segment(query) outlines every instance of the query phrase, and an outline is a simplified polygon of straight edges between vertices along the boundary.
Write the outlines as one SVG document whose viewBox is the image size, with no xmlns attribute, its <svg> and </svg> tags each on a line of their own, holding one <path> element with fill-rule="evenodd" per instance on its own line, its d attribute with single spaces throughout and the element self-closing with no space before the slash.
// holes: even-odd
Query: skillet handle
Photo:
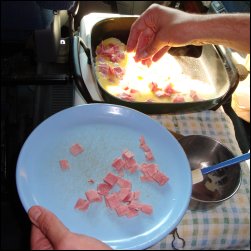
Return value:
<svg viewBox="0 0 251 251">
<path fill-rule="evenodd" d="M 88 59 L 88 63 L 90 64 L 90 52 L 89 48 L 85 45 L 84 41 L 78 36 L 73 36 L 71 37 L 72 41 L 71 43 L 72 45 L 72 66 L 73 78 L 78 89 L 83 97 L 87 103 L 98 103 L 101 101 L 94 101 L 86 85 L 82 76 L 79 58 L 80 50 L 80 46 L 82 46 L 84 50 L 87 55 Z"/>
<path fill-rule="evenodd" d="M 224 54 L 222 51 L 219 46 L 215 45 L 215 47 L 219 55 L 222 60 L 227 72 L 230 82 L 230 87 L 228 91 L 216 106 L 211 109 L 213 110 L 217 110 L 220 106 L 225 104 L 231 100 L 232 95 L 236 89 L 238 85 L 239 81 L 239 75 L 237 70 L 229 56 L 230 52 L 230 49 L 226 48 L 225 47 L 226 52 Z"/>
</svg>

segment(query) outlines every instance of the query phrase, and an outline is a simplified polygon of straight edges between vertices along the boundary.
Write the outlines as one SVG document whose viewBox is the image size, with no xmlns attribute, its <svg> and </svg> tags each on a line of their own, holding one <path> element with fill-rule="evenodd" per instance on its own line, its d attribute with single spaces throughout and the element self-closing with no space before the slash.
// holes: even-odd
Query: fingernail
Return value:
<svg viewBox="0 0 251 251">
<path fill-rule="evenodd" d="M 36 223 L 38 219 L 41 214 L 41 210 L 37 208 L 31 208 L 29 211 L 29 215 L 32 222 L 35 223 Z"/>
<path fill-rule="evenodd" d="M 144 52 L 140 53 L 139 57 L 140 55 L 140 58 L 147 58 L 148 57 L 148 53 L 146 51 L 142 51 Z"/>
<path fill-rule="evenodd" d="M 146 51 L 142 51 L 144 52 L 141 52 L 137 54 L 136 54 L 134 58 L 136 62 L 141 61 L 143 59 L 147 58 L 148 57 L 148 53 Z"/>
</svg>

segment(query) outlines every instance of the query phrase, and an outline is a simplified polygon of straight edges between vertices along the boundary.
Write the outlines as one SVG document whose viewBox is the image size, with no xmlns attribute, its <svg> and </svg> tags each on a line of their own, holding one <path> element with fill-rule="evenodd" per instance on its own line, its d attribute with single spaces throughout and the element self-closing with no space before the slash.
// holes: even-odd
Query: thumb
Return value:
<svg viewBox="0 0 251 251">
<path fill-rule="evenodd" d="M 40 206 L 34 206 L 29 209 L 28 214 L 29 217 L 33 224 L 37 226 L 40 230 L 50 241 L 54 246 L 58 245 L 69 232 L 69 231 L 64 225 L 53 213 L 46 209 Z"/>
</svg>

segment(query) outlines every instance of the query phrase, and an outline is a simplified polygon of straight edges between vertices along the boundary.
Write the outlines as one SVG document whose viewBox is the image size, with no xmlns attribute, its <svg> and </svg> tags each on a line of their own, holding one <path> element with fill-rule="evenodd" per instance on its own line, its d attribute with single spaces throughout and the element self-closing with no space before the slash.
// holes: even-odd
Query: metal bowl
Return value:
<svg viewBox="0 0 251 251">
<path fill-rule="evenodd" d="M 199 183 L 193 185 L 192 190 L 192 199 L 196 201 L 209 203 L 210 202 L 221 202 L 228 199 L 235 194 L 240 186 L 241 182 L 241 169 L 240 164 L 236 164 L 227 168 L 223 168 L 209 174 L 205 175 L 203 181 Z M 189 161 L 191 169 L 192 170 L 216 164 L 234 157 L 233 153 L 225 146 L 218 141 L 212 138 L 206 136 L 198 135 L 191 135 L 182 137 L 179 141 L 185 152 Z"/>
</svg>

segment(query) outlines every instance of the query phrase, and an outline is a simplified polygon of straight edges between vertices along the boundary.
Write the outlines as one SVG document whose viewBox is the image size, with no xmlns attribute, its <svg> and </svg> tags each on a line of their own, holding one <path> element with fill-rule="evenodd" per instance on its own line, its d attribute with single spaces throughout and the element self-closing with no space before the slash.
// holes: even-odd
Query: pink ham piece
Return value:
<svg viewBox="0 0 251 251">
<path fill-rule="evenodd" d="M 105 200 L 106 204 L 109 208 L 114 209 L 118 207 L 119 205 L 120 207 L 120 199 L 117 193 L 112 193 L 114 194 L 107 194 L 109 195 L 105 196 Z"/>
<path fill-rule="evenodd" d="M 171 96 L 173 94 L 177 93 L 174 89 L 172 84 L 168 84 L 164 89 L 164 91 L 168 94 L 166 95 Z"/>
<path fill-rule="evenodd" d="M 145 152 L 145 156 L 148 161 L 150 161 L 154 160 L 154 157 L 151 150 Z"/>
<path fill-rule="evenodd" d="M 164 174 L 161 172 L 159 171 L 157 172 L 152 176 L 154 180 L 156 180 L 162 187 L 169 179 L 169 177 L 168 177 Z"/>
<path fill-rule="evenodd" d="M 158 86 L 158 84 L 154 82 L 151 82 L 149 85 L 150 90 L 155 93 L 157 91 L 161 90 Z"/>
<path fill-rule="evenodd" d="M 134 196 L 135 198 L 134 193 L 135 192 L 132 192 L 128 193 L 128 195 L 124 198 L 123 202 L 132 202 L 130 201 L 134 200 Z"/>
<path fill-rule="evenodd" d="M 123 171 L 123 169 L 125 165 L 125 161 L 122 159 L 118 157 L 119 158 L 114 159 L 113 163 L 112 161 L 112 165 L 119 173 L 122 169 Z"/>
<path fill-rule="evenodd" d="M 102 201 L 102 197 L 100 195 L 96 190 L 87 190 L 89 191 L 85 192 L 86 198 L 87 198 L 89 202 L 100 202 Z"/>
<path fill-rule="evenodd" d="M 135 200 L 134 200 L 132 201 L 128 204 L 128 207 L 131 209 L 137 210 L 137 211 L 141 210 L 143 204 L 142 204 Z"/>
<path fill-rule="evenodd" d="M 141 166 L 141 172 L 145 174 L 145 175 L 149 174 L 147 175 L 152 176 L 158 171 L 158 165 L 153 163 L 147 164 L 148 163 L 143 163 Z"/>
<path fill-rule="evenodd" d="M 126 179 L 119 177 L 118 178 L 117 183 L 120 188 L 130 188 L 131 190 L 132 185 L 130 181 Z"/>
<path fill-rule="evenodd" d="M 122 152 L 122 156 L 125 160 L 129 160 L 133 158 L 134 156 L 134 155 L 131 151 L 127 150 L 126 150 Z"/>
<path fill-rule="evenodd" d="M 167 97 L 171 96 L 170 95 L 162 90 L 159 90 L 154 93 L 155 95 L 156 96 L 160 98 Z"/>
<path fill-rule="evenodd" d="M 150 205 L 145 204 L 141 204 L 141 209 L 140 210 L 144 213 L 150 215 L 152 214 L 153 210 L 152 206 Z"/>
<path fill-rule="evenodd" d="M 115 208 L 115 210 L 117 214 L 117 215 L 121 217 L 121 216 L 125 216 L 129 213 L 129 209 L 127 205 L 123 204 L 119 205 L 119 206 Z"/>
<path fill-rule="evenodd" d="M 142 136 L 139 138 L 140 144 L 140 146 L 143 150 L 145 154 L 146 160 L 150 161 L 154 160 L 154 157 L 152 152 L 150 148 L 147 144 L 145 140 L 144 136 Z"/>
<path fill-rule="evenodd" d="M 76 203 L 74 207 L 74 208 L 82 211 L 86 211 L 89 207 L 90 202 L 87 200 L 80 198 L 79 198 Z"/>
<path fill-rule="evenodd" d="M 138 216 L 139 212 L 138 211 L 134 209 L 128 208 L 128 212 L 126 216 L 129 218 L 131 218 L 137 216 Z"/>
<path fill-rule="evenodd" d="M 119 192 L 117 192 L 117 196 L 118 195 L 120 201 L 122 201 L 128 196 L 131 191 L 131 189 L 129 188 L 121 188 Z"/>
<path fill-rule="evenodd" d="M 149 176 L 151 175 L 145 174 L 142 176 L 140 176 L 140 180 L 143 182 L 151 182 L 156 181 L 152 178 L 154 177 Z"/>
<path fill-rule="evenodd" d="M 201 101 L 204 100 L 200 98 L 195 90 L 190 90 L 190 96 L 193 100 L 194 101 Z"/>
<path fill-rule="evenodd" d="M 70 169 L 69 168 L 69 164 L 68 160 L 64 160 L 66 159 L 62 160 L 59 161 L 61 169 L 64 170 Z"/>
<path fill-rule="evenodd" d="M 179 96 L 177 96 L 173 99 L 173 103 L 181 103 L 185 102 L 185 101 L 184 97 L 177 95 Z"/>
<path fill-rule="evenodd" d="M 128 101 L 134 101 L 135 99 L 133 96 L 124 92 L 119 94 L 118 93 L 117 97 L 123 100 Z"/>
<path fill-rule="evenodd" d="M 97 191 L 100 195 L 104 195 L 104 196 L 108 195 L 110 191 L 112 188 L 113 187 L 109 184 L 105 183 L 102 183 L 98 185 Z"/>
<path fill-rule="evenodd" d="M 74 156 L 76 156 L 83 152 L 84 150 L 84 149 L 81 145 L 77 143 L 78 144 L 73 144 L 75 145 L 71 146 L 70 151 Z"/>
<path fill-rule="evenodd" d="M 102 179 L 108 184 L 109 184 L 113 187 L 117 182 L 119 178 L 119 177 L 110 172 L 104 177 L 106 178 Z"/>
<path fill-rule="evenodd" d="M 119 46 L 111 43 L 107 44 L 109 45 L 104 45 L 102 41 L 101 44 L 97 47 L 96 52 L 96 54 L 100 56 L 104 56 L 108 57 L 111 62 L 119 62 L 121 60 L 125 58 L 125 56 L 124 52 L 121 51 Z"/>
</svg>

